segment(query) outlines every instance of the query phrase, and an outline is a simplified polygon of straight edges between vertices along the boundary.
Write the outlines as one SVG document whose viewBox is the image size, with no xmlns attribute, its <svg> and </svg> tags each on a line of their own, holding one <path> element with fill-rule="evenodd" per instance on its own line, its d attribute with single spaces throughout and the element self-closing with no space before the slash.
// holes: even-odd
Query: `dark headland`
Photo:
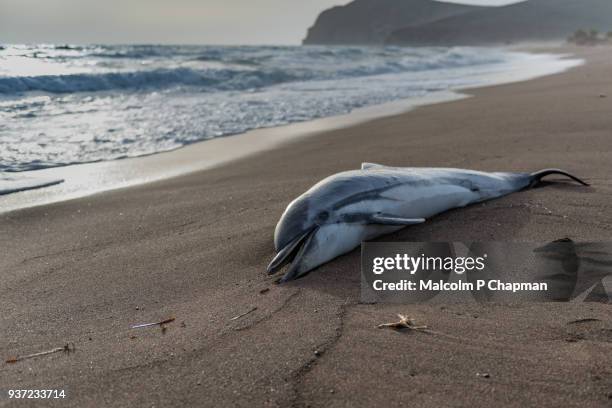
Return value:
<svg viewBox="0 0 612 408">
<path fill-rule="evenodd" d="M 383 44 L 424 46 L 508 44 L 522 42 L 563 40 L 578 29 L 593 29 L 606 32 L 612 30 L 612 0 L 531 0 L 500 7 L 470 6 L 427 0 L 356 0 L 346 5 L 331 8 L 321 13 L 308 32 L 303 44 L 314 44 L 379 45 Z"/>
</svg>

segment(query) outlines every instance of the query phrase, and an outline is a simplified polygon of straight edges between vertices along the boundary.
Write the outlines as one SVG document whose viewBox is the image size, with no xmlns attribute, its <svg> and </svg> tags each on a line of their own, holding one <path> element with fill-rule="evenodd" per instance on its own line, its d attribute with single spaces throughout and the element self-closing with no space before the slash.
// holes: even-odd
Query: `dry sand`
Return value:
<svg viewBox="0 0 612 408">
<path fill-rule="evenodd" d="M 448 166 L 488 170 L 527 171 L 560 166 L 592 182 L 592 189 L 563 183 L 516 194 L 492 202 L 454 211 L 393 235 L 396 240 L 463 240 L 540 241 L 569 237 L 579 240 L 609 240 L 612 233 L 612 48 L 580 50 L 589 63 L 566 73 L 526 82 L 469 91 L 475 98 L 419 108 L 411 112 L 321 134 L 211 170 L 169 180 L 0 215 L 0 388 L 64 388 L 68 398 L 57 406 L 348 406 L 487 406 L 612 406 L 612 316 L 609 304 L 442 305 L 359 305 L 359 251 L 339 258 L 299 281 L 277 286 L 264 270 L 273 255 L 272 234 L 276 222 L 289 201 L 321 178 L 338 171 L 356 168 L 363 161 L 409 166 Z M 440 334 L 404 333 L 376 329 L 377 325 L 394 319 L 396 313 L 408 314 Z M 73 342 L 75 349 L 7 365 L 4 359 L 59 347 Z M 176 317 L 164 332 L 159 328 L 129 329 L 134 324 L 163 320 Z M 570 323 L 586 317 L 599 320 Z M 230 319 L 256 308 L 237 320 Z"/>
</svg>

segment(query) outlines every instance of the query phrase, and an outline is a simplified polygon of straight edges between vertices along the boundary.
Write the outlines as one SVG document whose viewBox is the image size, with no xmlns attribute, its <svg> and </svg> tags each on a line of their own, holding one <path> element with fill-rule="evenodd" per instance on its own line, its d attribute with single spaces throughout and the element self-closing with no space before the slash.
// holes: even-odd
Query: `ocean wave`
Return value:
<svg viewBox="0 0 612 408">
<path fill-rule="evenodd" d="M 154 46 L 129 46 L 131 47 L 111 48 L 105 47 L 94 50 L 86 55 L 89 57 L 106 58 L 119 59 L 142 59 L 154 57 L 170 57 L 178 55 L 182 55 L 175 49 L 166 47 Z"/>
<path fill-rule="evenodd" d="M 498 74 L 535 66 L 557 64 L 556 60 L 490 49 L 453 48 L 343 47 L 309 47 L 124 46 L 96 45 L 79 47 L 59 46 L 8 45 L 0 56 L 0 176 L 29 170 L 137 156 L 175 149 L 199 141 L 245 132 L 252 129 L 275 126 L 347 113 L 355 109 L 406 98 L 419 98 L 433 92 L 482 85 Z M 5 179 L 0 191 L 15 190 L 18 185 Z M 26 57 L 37 52 L 48 55 L 45 60 Z"/>
<path fill-rule="evenodd" d="M 189 60 L 204 63 L 204 68 L 180 66 L 171 68 L 125 69 L 119 71 L 84 73 L 68 73 L 61 75 L 17 76 L 0 76 L 0 94 L 9 95 L 30 92 L 43 92 L 57 94 L 119 90 L 154 90 L 180 86 L 200 87 L 204 90 L 244 90 L 260 88 L 293 81 L 320 81 L 453 68 L 499 62 L 499 56 L 484 57 L 474 53 L 451 51 L 435 53 L 413 52 L 391 58 L 392 50 L 384 49 L 373 51 L 361 48 L 315 48 L 273 55 L 268 49 L 255 51 L 230 49 L 224 51 L 212 49 Z M 138 52 L 147 52 L 151 55 L 161 55 L 160 47 L 116 49 L 117 56 L 129 51 L 131 59 Z M 222 61 L 226 67 L 206 68 L 205 61 Z M 107 67 L 105 63 L 98 63 L 102 67 Z"/>
<path fill-rule="evenodd" d="M 176 86 L 194 86 L 206 88 L 212 90 L 242 90 L 262 87 L 298 79 L 298 77 L 286 71 L 279 70 L 269 71 L 214 70 L 197 70 L 185 68 L 161 69 L 145 71 L 92 74 L 49 75 L 20 77 L 0 77 L 0 94 L 18 94 L 27 92 L 68 93 L 119 90 L 140 90 L 161 89 Z"/>
</svg>

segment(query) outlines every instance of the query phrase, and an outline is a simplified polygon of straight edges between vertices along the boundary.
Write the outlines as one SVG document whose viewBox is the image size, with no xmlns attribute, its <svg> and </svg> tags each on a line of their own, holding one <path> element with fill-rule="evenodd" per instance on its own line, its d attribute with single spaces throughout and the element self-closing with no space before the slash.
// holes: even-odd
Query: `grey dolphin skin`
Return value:
<svg viewBox="0 0 612 408">
<path fill-rule="evenodd" d="M 281 282 L 292 280 L 333 259 L 358 247 L 363 241 L 396 231 L 410 225 L 423 223 L 428 218 L 445 211 L 496 198 L 535 186 L 546 176 L 556 174 L 568 177 L 588 187 L 587 183 L 564 171 L 556 169 L 547 169 L 532 173 L 491 173 L 469 170 L 445 168 L 403 168 L 364 163 L 361 169 L 339 173 L 322 180 L 292 202 L 287 208 L 276 226 L 274 240 L 277 253 L 267 269 L 271 275 L 290 263 L 289 267 Z"/>
</svg>

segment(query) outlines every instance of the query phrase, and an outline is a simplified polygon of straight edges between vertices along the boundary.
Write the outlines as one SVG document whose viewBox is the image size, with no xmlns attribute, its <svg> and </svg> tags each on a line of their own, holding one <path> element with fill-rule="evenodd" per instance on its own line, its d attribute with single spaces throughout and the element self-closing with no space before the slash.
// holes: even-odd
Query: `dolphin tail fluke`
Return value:
<svg viewBox="0 0 612 408">
<path fill-rule="evenodd" d="M 567 177 L 585 186 L 589 186 L 588 183 L 573 175 L 565 171 L 558 169 L 546 169 L 530 174 L 531 182 L 531 187 L 532 187 L 540 183 L 543 178 L 550 175 L 562 175 Z"/>
</svg>

